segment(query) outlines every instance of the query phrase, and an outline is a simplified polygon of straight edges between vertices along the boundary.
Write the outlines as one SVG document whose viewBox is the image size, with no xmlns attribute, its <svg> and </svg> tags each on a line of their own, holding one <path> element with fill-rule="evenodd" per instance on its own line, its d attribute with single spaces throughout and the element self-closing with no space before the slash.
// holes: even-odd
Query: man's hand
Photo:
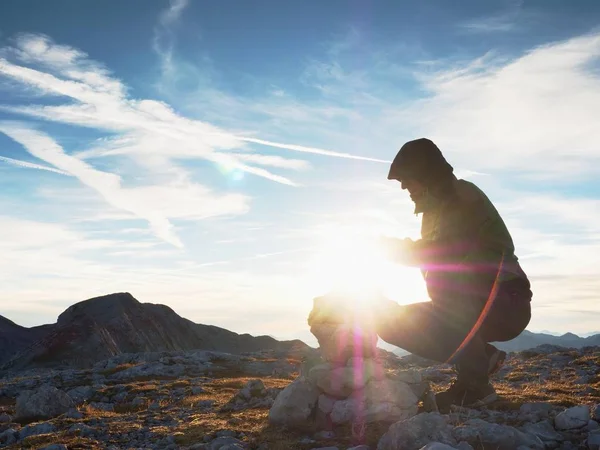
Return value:
<svg viewBox="0 0 600 450">
<path fill-rule="evenodd" d="M 414 259 L 415 247 L 415 241 L 409 238 L 402 239 L 383 236 L 380 239 L 380 244 L 388 259 L 401 264 L 411 264 Z"/>
</svg>

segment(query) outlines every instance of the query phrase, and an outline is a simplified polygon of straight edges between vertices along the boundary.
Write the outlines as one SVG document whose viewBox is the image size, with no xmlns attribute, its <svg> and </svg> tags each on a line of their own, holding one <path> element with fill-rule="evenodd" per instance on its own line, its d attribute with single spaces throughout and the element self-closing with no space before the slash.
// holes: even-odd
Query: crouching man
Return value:
<svg viewBox="0 0 600 450">
<path fill-rule="evenodd" d="M 404 144 L 391 164 L 388 179 L 400 181 L 402 190 L 407 190 L 415 205 L 415 214 L 422 214 L 421 237 L 418 241 L 382 238 L 390 256 L 398 262 L 419 267 L 423 275 L 431 301 L 401 306 L 393 302 L 380 305 L 377 312 L 378 334 L 385 341 L 422 357 L 455 365 L 458 376 L 447 391 L 436 394 L 439 410 L 447 410 L 450 405 L 477 406 L 495 401 L 498 397 L 488 378 L 501 366 L 506 354 L 489 343 L 511 340 L 521 333 L 530 322 L 532 293 L 529 280 L 519 264 L 511 236 L 498 212 L 485 194 L 474 184 L 456 177 L 451 166 L 434 143 L 427 139 L 418 139 Z"/>
</svg>

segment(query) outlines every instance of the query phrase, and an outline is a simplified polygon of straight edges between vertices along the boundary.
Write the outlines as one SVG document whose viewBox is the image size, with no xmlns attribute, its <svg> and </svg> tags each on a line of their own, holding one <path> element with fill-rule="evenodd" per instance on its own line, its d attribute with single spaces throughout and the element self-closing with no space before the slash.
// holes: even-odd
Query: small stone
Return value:
<svg viewBox="0 0 600 450">
<path fill-rule="evenodd" d="M 237 436 L 237 432 L 233 430 L 221 430 L 217 432 L 216 432 L 215 436 L 218 437 L 233 437 Z"/>
<path fill-rule="evenodd" d="M 205 392 L 205 390 L 200 386 L 193 386 L 191 389 L 191 394 L 194 395 L 198 395 Z"/>
<path fill-rule="evenodd" d="M 587 425 L 590 419 L 590 408 L 586 405 L 581 405 L 566 409 L 560 413 L 555 418 L 555 428 L 559 430 L 568 430 L 582 428 Z"/>
<path fill-rule="evenodd" d="M 593 408 L 591 415 L 591 418 L 596 421 L 600 422 L 600 404 L 596 404 Z"/>
<path fill-rule="evenodd" d="M 523 421 L 538 422 L 549 417 L 549 415 L 553 408 L 553 404 L 541 402 L 535 402 L 533 403 L 526 403 L 522 405 L 519 410 L 519 419 Z"/>
<path fill-rule="evenodd" d="M 12 421 L 12 417 L 9 415 L 5 413 L 1 413 L 3 414 L 0 414 L 0 423 L 9 423 Z"/>
<path fill-rule="evenodd" d="M 218 437 L 209 443 L 207 448 L 210 450 L 234 450 L 246 448 L 245 447 L 244 443 L 238 439 L 230 436 L 224 436 L 222 437 Z"/>
<path fill-rule="evenodd" d="M 431 442 L 426 445 L 420 448 L 422 449 L 419 450 L 456 450 L 456 448 L 452 446 L 445 444 L 437 442 Z"/>
<path fill-rule="evenodd" d="M 314 435 L 314 439 L 319 440 L 325 440 L 334 439 L 336 434 L 332 431 L 319 431 Z"/>
<path fill-rule="evenodd" d="M 438 442 L 450 445 L 455 445 L 456 441 L 452 435 L 452 430 L 444 417 L 436 413 L 421 413 L 407 420 L 397 422 L 390 426 L 387 432 L 383 435 L 379 441 L 377 449 L 382 450 L 415 449 L 419 449 L 430 442 Z"/>
<path fill-rule="evenodd" d="M 466 441 L 462 441 L 457 445 L 456 449 L 459 450 L 474 450 L 472 446 L 468 443 Z"/>
<path fill-rule="evenodd" d="M 349 399 L 336 401 L 331 412 L 331 419 L 334 424 L 341 424 L 351 422 L 357 415 L 359 411 L 364 411 L 364 405 L 358 400 L 354 398 L 347 398 Z"/>
<path fill-rule="evenodd" d="M 73 408 L 71 409 L 65 413 L 64 417 L 66 418 L 78 420 L 83 418 L 84 416 L 84 414 L 78 410 Z"/>
<path fill-rule="evenodd" d="M 55 431 L 56 427 L 52 424 L 47 422 L 43 422 L 41 423 L 29 424 L 19 431 L 19 438 L 22 440 L 30 436 L 34 436 L 38 435 L 51 433 Z"/>
<path fill-rule="evenodd" d="M 0 433 L 0 444 L 9 445 L 13 444 L 13 443 L 17 442 L 17 436 L 18 434 L 16 430 L 12 428 L 10 428 Z"/>
<path fill-rule="evenodd" d="M 590 420 L 585 428 L 586 428 L 587 431 L 594 431 L 598 429 L 600 429 L 600 424 L 594 420 Z"/>
<path fill-rule="evenodd" d="M 559 442 L 564 440 L 562 435 L 556 431 L 549 420 L 545 420 L 534 424 L 528 424 L 522 427 L 522 431 L 527 433 L 538 437 L 544 442 Z"/>
<path fill-rule="evenodd" d="M 600 430 L 598 430 L 589 433 L 587 439 L 587 445 L 589 450 L 600 450 Z"/>
<path fill-rule="evenodd" d="M 333 409 L 333 407 L 336 401 L 336 399 L 325 394 L 321 394 L 318 399 L 318 406 L 321 411 L 326 414 L 330 414 Z"/>
</svg>

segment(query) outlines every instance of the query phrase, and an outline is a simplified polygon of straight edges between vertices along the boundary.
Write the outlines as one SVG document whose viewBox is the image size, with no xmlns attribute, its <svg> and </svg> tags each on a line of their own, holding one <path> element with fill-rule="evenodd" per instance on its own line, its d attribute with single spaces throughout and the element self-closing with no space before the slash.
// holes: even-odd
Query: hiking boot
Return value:
<svg viewBox="0 0 600 450">
<path fill-rule="evenodd" d="M 496 373 L 500 370 L 503 365 L 507 355 L 504 351 L 500 350 L 493 346 L 488 344 L 486 351 L 488 354 L 489 360 L 489 364 L 488 375 L 490 376 Z"/>
<path fill-rule="evenodd" d="M 472 382 L 468 383 L 461 380 L 454 380 L 447 390 L 436 394 L 435 398 L 438 407 L 441 413 L 447 413 L 452 405 L 475 408 L 487 405 L 496 401 L 498 397 L 494 388 L 489 382 L 478 383 Z"/>
</svg>

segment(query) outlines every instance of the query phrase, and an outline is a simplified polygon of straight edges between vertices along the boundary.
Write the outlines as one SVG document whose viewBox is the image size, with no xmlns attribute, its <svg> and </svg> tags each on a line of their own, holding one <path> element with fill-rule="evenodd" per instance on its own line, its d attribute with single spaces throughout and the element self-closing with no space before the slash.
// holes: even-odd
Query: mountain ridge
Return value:
<svg viewBox="0 0 600 450">
<path fill-rule="evenodd" d="M 270 349 L 282 350 L 308 346 L 300 340 L 280 341 L 268 336 L 253 336 L 249 334 L 240 334 L 212 325 L 198 324 L 180 316 L 167 305 L 138 302 L 128 291 L 88 299 L 71 305 L 58 316 L 56 323 L 30 328 L 22 327 L 7 319 L 0 316 L 0 371 L 16 370 L 34 367 L 60 367 L 64 366 L 89 367 L 99 360 L 119 354 L 158 351 L 197 350 L 214 350 L 235 354 Z"/>
</svg>

